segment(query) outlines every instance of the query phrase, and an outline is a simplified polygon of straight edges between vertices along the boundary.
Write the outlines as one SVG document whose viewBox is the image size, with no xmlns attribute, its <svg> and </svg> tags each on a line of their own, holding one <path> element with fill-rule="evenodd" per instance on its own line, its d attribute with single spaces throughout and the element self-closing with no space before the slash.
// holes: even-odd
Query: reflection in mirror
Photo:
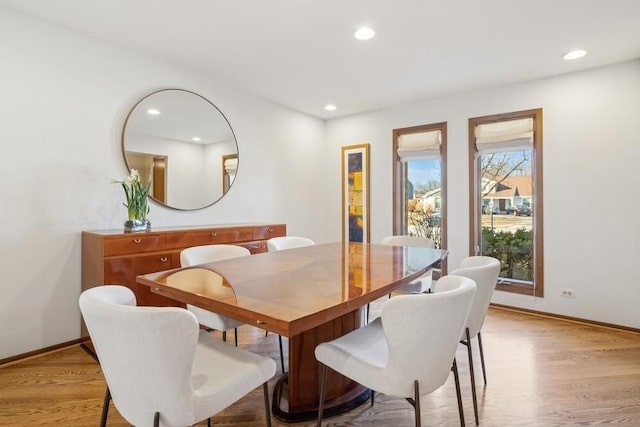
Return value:
<svg viewBox="0 0 640 427">
<path fill-rule="evenodd" d="M 143 185 L 151 181 L 150 192 L 152 198 L 168 207 L 184 210 L 201 209 L 214 203 L 226 193 L 234 182 L 238 165 L 238 150 L 234 133 L 225 116 L 208 100 L 192 92 L 178 89 L 167 89 L 155 92 L 142 99 L 132 109 L 125 122 L 122 135 L 122 147 L 127 168 L 139 170 Z"/>
<path fill-rule="evenodd" d="M 222 176 L 223 188 L 223 192 L 226 193 L 234 181 L 237 169 L 238 158 L 238 154 L 230 154 L 226 155 L 223 155 L 222 160 L 223 163 L 222 168 L 223 178 Z"/>
</svg>

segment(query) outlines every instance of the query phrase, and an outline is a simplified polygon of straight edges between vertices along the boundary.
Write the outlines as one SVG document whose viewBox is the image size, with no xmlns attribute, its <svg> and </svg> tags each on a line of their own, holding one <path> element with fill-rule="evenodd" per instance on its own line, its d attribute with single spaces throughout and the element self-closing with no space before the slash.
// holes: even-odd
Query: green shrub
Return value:
<svg viewBox="0 0 640 427">
<path fill-rule="evenodd" d="M 520 228 L 513 232 L 492 229 L 488 227 L 483 227 L 481 249 L 482 255 L 490 256 L 500 260 L 502 267 L 500 277 L 510 278 L 527 281 L 533 281 L 533 232 L 524 228 Z"/>
</svg>

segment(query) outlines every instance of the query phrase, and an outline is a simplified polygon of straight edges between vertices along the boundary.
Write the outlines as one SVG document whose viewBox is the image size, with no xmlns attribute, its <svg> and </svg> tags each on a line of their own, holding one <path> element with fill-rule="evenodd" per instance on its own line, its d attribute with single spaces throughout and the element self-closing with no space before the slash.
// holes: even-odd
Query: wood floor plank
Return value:
<svg viewBox="0 0 640 427">
<path fill-rule="evenodd" d="M 640 426 L 640 335 L 632 333 L 501 309 L 491 308 L 482 331 L 487 367 L 488 385 L 483 384 L 476 339 L 472 340 L 477 380 L 480 424 L 486 426 L 575 426 L 601 424 Z M 47 426 L 81 427 L 98 425 L 106 385 L 99 366 L 79 345 L 0 367 L 0 427 Z M 413 426 L 413 409 L 405 400 L 376 394 L 375 406 L 364 404 L 343 415 L 327 419 L 324 426 Z M 459 426 L 453 377 L 441 389 L 421 399 L 423 426 Z M 215 425 L 239 427 L 265 425 L 261 387 L 212 418 Z M 279 360 L 278 337 L 272 333 L 266 336 L 260 329 L 244 326 L 239 329 L 239 344 L 244 348 Z M 473 414 L 466 349 L 460 345 L 457 356 L 460 373 L 466 424 L 473 425 Z M 112 427 L 129 426 L 111 403 L 108 425 Z M 372 317 L 378 313 L 383 300 L 372 304 Z M 274 419 L 273 426 L 290 425 Z M 293 425 L 310 426 L 312 421 Z M 272 391 L 275 380 L 269 384 Z"/>
</svg>

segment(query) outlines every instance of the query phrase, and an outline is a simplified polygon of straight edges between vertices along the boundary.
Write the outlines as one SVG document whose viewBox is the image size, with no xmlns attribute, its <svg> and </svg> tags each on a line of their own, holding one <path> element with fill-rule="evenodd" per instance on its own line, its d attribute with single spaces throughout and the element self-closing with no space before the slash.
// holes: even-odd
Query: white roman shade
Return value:
<svg viewBox="0 0 640 427">
<path fill-rule="evenodd" d="M 402 161 L 422 159 L 423 160 L 440 158 L 441 154 L 440 148 L 441 140 L 441 130 L 434 130 L 401 135 L 398 138 L 397 154 Z"/>
<path fill-rule="evenodd" d="M 492 153 L 506 151 L 524 150 L 533 148 L 533 118 L 523 118 L 525 119 L 511 120 L 482 124 L 475 126 L 475 139 L 476 147 L 479 153 Z"/>
<path fill-rule="evenodd" d="M 225 172 L 230 175 L 235 175 L 237 170 L 237 166 L 238 160 L 237 158 L 228 158 L 230 159 L 225 159 L 224 164 Z"/>
</svg>

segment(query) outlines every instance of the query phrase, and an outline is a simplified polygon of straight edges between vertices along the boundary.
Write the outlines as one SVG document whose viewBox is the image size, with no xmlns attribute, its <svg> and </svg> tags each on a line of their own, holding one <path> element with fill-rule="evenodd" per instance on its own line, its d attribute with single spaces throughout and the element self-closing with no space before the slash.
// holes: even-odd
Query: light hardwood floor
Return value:
<svg viewBox="0 0 640 427">
<path fill-rule="evenodd" d="M 488 384 L 483 386 L 479 359 L 476 365 L 480 420 L 481 426 L 571 426 L 605 424 L 640 426 L 640 335 L 636 334 L 520 313 L 492 307 L 482 330 L 488 373 Z M 65 349 L 0 367 L 0 426 L 56 425 L 65 427 L 98 426 L 105 384 L 99 365 L 77 345 Z M 326 426 L 413 426 L 412 407 L 403 399 L 376 395 L 375 405 L 364 404 L 346 414 L 325 420 Z M 441 389 L 421 399 L 423 426 L 455 426 L 459 423 L 452 376 Z M 214 425 L 235 426 L 264 426 L 262 392 L 259 388 L 213 418 Z M 243 326 L 240 330 L 240 345 L 249 350 L 268 355 L 278 361 L 277 335 L 266 336 L 259 329 Z M 466 350 L 461 344 L 457 357 L 460 370 L 466 424 L 474 425 Z M 108 426 L 129 426 L 111 405 Z M 288 425 L 273 418 L 273 426 Z M 473 340 L 474 351 L 477 359 L 477 341 Z M 380 308 L 373 305 L 372 316 Z M 296 423 L 307 427 L 313 422 Z"/>
</svg>

